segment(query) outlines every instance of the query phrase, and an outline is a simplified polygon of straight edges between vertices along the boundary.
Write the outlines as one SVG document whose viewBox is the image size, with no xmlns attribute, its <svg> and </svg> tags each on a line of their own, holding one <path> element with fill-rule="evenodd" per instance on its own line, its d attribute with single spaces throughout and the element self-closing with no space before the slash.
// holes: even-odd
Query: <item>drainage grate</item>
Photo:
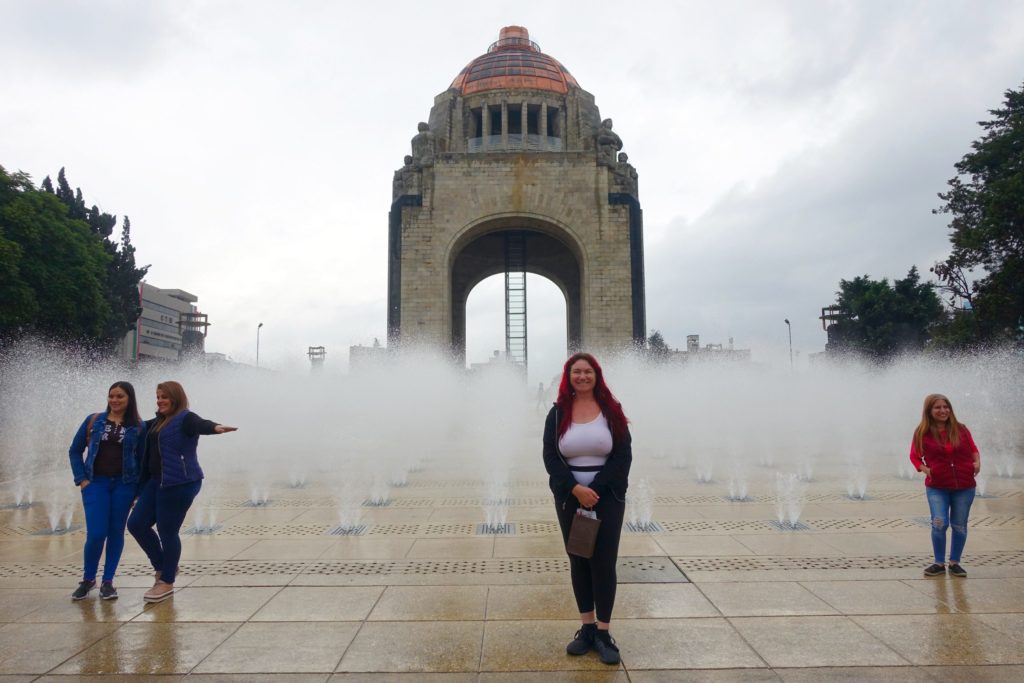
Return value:
<svg viewBox="0 0 1024 683">
<path fill-rule="evenodd" d="M 526 536 L 537 536 L 557 534 L 560 533 L 558 522 L 521 522 L 517 524 L 519 535 Z"/>
<path fill-rule="evenodd" d="M 911 555 L 851 557 L 839 556 L 815 557 L 768 557 L 764 556 L 722 557 L 689 557 L 673 558 L 675 563 L 685 572 L 704 571 L 767 571 L 805 569 L 816 570 L 914 569 L 918 569 L 931 561 L 933 556 L 926 554 Z M 1009 551 L 969 554 L 970 566 L 1024 566 L 1024 551 Z"/>
<path fill-rule="evenodd" d="M 680 583 L 689 582 L 689 580 L 677 565 L 668 558 L 662 557 L 628 557 L 619 559 L 616 572 L 618 583 Z"/>
<path fill-rule="evenodd" d="M 363 536 L 366 530 L 366 525 L 358 525 L 354 526 L 337 526 L 329 530 L 329 535 L 342 536 Z"/>
<path fill-rule="evenodd" d="M 838 531 L 857 530 L 911 530 L 917 527 L 915 521 L 902 518 L 817 518 L 812 520 L 806 520 L 808 524 L 818 530 Z"/>
<path fill-rule="evenodd" d="M 255 501 L 250 499 L 243 502 L 241 507 L 258 508 L 263 508 L 271 506 L 275 502 L 269 499 L 261 501 Z"/>
<path fill-rule="evenodd" d="M 198 527 L 194 526 L 190 527 L 182 532 L 184 535 L 212 535 L 222 529 L 222 525 L 214 524 L 215 525 Z"/>
<path fill-rule="evenodd" d="M 476 535 L 514 535 L 515 531 L 515 527 L 511 523 L 495 524 L 490 524 L 482 523 L 477 525 L 476 530 Z"/>
<path fill-rule="evenodd" d="M 392 503 L 392 499 L 381 500 L 383 499 L 366 499 L 360 504 L 364 507 L 370 507 L 374 508 L 389 507 Z"/>
<path fill-rule="evenodd" d="M 282 525 L 266 524 L 229 524 L 218 530 L 218 536 L 267 537 L 321 536 L 325 534 L 331 527 L 325 524 L 286 524 Z"/>
<path fill-rule="evenodd" d="M 782 531 L 810 531 L 813 529 L 805 523 L 800 521 L 793 522 L 773 520 L 768 522 L 768 525 L 777 530 Z"/>
<path fill-rule="evenodd" d="M 660 532 L 664 530 L 658 522 L 651 521 L 643 523 L 635 522 L 628 522 L 624 525 L 627 530 L 634 533 L 641 533 Z"/>
</svg>

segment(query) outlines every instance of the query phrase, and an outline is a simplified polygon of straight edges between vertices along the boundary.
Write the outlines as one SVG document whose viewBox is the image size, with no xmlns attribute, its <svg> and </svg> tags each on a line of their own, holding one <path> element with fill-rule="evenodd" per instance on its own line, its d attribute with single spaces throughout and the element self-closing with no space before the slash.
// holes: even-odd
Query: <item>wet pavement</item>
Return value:
<svg viewBox="0 0 1024 683">
<path fill-rule="evenodd" d="M 508 478 L 505 534 L 481 533 L 490 487 L 479 470 L 438 453 L 403 486 L 393 486 L 387 506 L 361 508 L 360 529 L 351 535 L 332 535 L 340 520 L 327 473 L 311 473 L 309 486 L 290 489 L 287 476 L 266 477 L 271 499 L 264 507 L 247 505 L 250 487 L 246 472 L 211 475 L 199 500 L 203 514 L 217 524 L 213 534 L 186 534 L 177 594 L 167 602 L 147 606 L 141 598 L 153 574 L 130 537 L 118 576 L 119 600 L 69 600 L 80 576 L 82 529 L 63 535 L 34 535 L 48 526 L 43 503 L 12 510 L 13 484 L 0 485 L 0 594 L 0 682 L 141 680 L 334 682 L 349 681 L 604 681 L 613 682 L 1016 681 L 1024 679 L 1024 479 L 990 479 L 986 496 L 975 500 L 963 564 L 970 578 L 924 578 L 921 570 L 931 562 L 927 511 L 922 482 L 875 472 L 863 501 L 848 498 L 844 467 L 819 465 L 802 501 L 801 530 L 779 528 L 772 467 L 749 468 L 750 501 L 730 502 L 724 482 L 698 483 L 692 468 L 676 468 L 666 459 L 634 463 L 634 483 L 643 476 L 652 488 L 651 531 L 623 531 L 617 602 L 612 628 L 624 660 L 618 667 L 603 666 L 594 654 L 571 658 L 563 650 L 577 628 L 568 570 L 538 452 L 514 464 Z"/>
</svg>

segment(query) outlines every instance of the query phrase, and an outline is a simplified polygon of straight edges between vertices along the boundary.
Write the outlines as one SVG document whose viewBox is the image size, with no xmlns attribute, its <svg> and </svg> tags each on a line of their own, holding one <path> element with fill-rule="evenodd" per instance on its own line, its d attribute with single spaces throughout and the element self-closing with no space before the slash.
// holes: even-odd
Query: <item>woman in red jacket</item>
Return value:
<svg viewBox="0 0 1024 683">
<path fill-rule="evenodd" d="M 915 431 L 910 453 L 910 460 L 918 470 L 926 475 L 925 483 L 932 521 L 932 540 L 935 562 L 923 571 L 928 578 L 946 574 L 945 556 L 947 528 L 952 528 L 949 561 L 949 573 L 963 579 L 968 575 L 959 563 L 966 542 L 969 511 L 975 496 L 975 476 L 980 470 L 980 454 L 967 427 L 957 421 L 949 400 L 941 394 L 931 394 L 925 398 L 921 422 Z"/>
</svg>

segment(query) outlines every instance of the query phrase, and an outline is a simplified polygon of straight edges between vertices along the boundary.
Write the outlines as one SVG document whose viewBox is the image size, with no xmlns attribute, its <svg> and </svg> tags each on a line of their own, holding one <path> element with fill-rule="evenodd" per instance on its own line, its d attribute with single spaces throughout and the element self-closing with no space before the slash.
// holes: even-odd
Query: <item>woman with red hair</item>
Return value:
<svg viewBox="0 0 1024 683">
<path fill-rule="evenodd" d="M 601 367 L 592 355 L 578 352 L 568 359 L 564 366 L 557 399 L 546 419 L 543 441 L 543 456 L 563 538 L 567 542 L 574 517 L 585 510 L 594 512 L 600 523 L 593 553 L 589 559 L 569 554 L 572 583 L 582 625 L 566 649 L 569 655 L 583 655 L 593 648 L 605 664 L 619 664 L 620 653 L 608 631 L 617 588 L 616 565 L 631 459 L 631 438 L 622 408 L 605 383 Z"/>
</svg>

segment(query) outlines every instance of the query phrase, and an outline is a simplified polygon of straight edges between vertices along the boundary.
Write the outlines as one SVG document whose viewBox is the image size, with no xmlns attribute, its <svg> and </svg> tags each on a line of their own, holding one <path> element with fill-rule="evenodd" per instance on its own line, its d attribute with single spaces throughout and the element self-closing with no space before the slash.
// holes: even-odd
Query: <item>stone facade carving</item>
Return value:
<svg viewBox="0 0 1024 683">
<path fill-rule="evenodd" d="M 611 119 L 604 119 L 596 135 L 597 151 L 597 161 L 599 165 L 603 165 L 614 169 L 616 166 L 616 154 L 622 149 L 623 145 L 621 138 L 612 130 L 613 123 Z"/>
<path fill-rule="evenodd" d="M 412 148 L 413 164 L 418 169 L 428 168 L 434 165 L 436 142 L 428 124 L 421 121 L 418 125 L 418 134 L 412 138 L 411 144 Z"/>
<path fill-rule="evenodd" d="M 405 155 L 403 167 L 394 172 L 393 183 L 393 200 L 403 195 L 410 194 L 416 194 L 419 190 L 419 173 L 414 164 L 414 159 L 412 155 Z"/>
<path fill-rule="evenodd" d="M 628 163 L 628 155 L 624 152 L 620 152 L 617 157 L 618 161 L 612 171 L 613 184 L 617 191 L 629 193 L 635 197 L 638 193 L 638 174 L 636 170 L 632 165 Z"/>
</svg>

